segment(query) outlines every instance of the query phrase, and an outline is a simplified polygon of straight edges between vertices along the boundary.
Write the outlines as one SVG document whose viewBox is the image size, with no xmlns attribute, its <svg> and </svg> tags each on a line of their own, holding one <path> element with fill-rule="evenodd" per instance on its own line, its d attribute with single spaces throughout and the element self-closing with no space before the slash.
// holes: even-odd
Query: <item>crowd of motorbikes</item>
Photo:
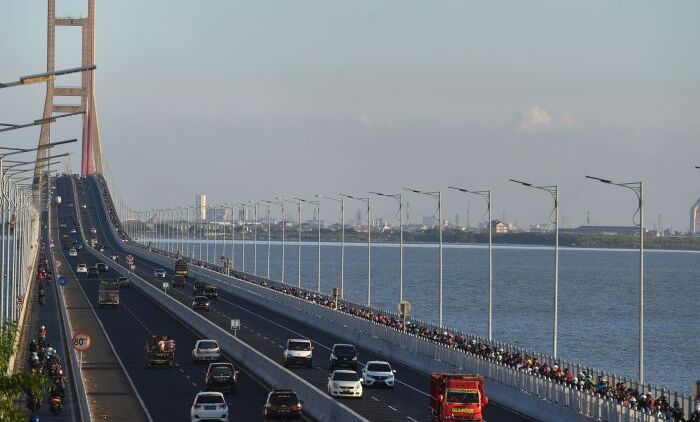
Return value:
<svg viewBox="0 0 700 422">
<path fill-rule="evenodd" d="M 46 337 L 47 332 L 46 327 L 42 325 L 36 337 L 31 339 L 29 346 L 29 352 L 28 364 L 31 371 L 36 374 L 42 374 L 46 376 L 50 382 L 49 393 L 49 411 L 53 414 L 58 416 L 61 412 L 65 394 L 66 378 L 60 357 L 48 341 Z M 44 397 L 38 397 L 29 392 L 27 394 L 27 407 L 30 411 L 34 412 L 40 409 Z"/>
</svg>

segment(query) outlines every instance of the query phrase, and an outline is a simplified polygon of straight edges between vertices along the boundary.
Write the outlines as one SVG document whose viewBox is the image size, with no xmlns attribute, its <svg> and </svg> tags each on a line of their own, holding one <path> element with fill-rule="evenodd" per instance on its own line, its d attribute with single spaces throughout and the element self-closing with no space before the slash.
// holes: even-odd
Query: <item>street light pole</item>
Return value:
<svg viewBox="0 0 700 422">
<path fill-rule="evenodd" d="M 344 255 L 345 243 L 344 239 L 345 235 L 344 208 L 344 196 L 339 199 L 316 195 L 317 198 L 322 199 L 326 199 L 334 201 L 340 204 L 341 220 L 341 252 L 340 275 L 340 299 L 343 300 L 344 288 Z M 337 299 L 336 301 L 336 307 L 337 305 Z"/>
<path fill-rule="evenodd" d="M 482 197 L 486 201 L 488 218 L 488 236 L 489 240 L 488 253 L 488 270 L 489 274 L 488 285 L 488 338 L 490 342 L 492 339 L 492 309 L 493 277 L 492 254 L 492 211 L 491 190 L 471 191 L 464 188 L 454 187 L 450 186 L 449 188 L 466 193 L 478 195 Z"/>
<path fill-rule="evenodd" d="M 360 201 L 366 201 L 367 207 L 367 227 L 368 233 L 367 237 L 368 253 L 368 273 L 367 280 L 368 278 L 367 295 L 367 306 L 371 308 L 371 216 L 370 197 L 357 197 L 349 195 L 342 194 L 339 196 Z"/>
<path fill-rule="evenodd" d="M 635 182 L 620 183 L 592 176 L 585 176 L 587 178 L 599 181 L 603 183 L 622 187 L 633 191 L 637 197 L 638 203 L 638 207 L 633 217 L 633 221 L 634 225 L 639 227 L 640 234 L 639 263 L 639 356 L 639 384 L 644 385 L 644 236 L 643 181 Z M 639 215 L 639 222 L 635 221 L 636 215 Z"/>
<path fill-rule="evenodd" d="M 317 240 L 317 290 L 320 294 L 321 290 L 321 230 L 320 207 L 320 201 L 307 200 L 299 198 L 294 198 L 299 201 L 299 205 L 302 202 L 308 203 L 314 206 L 315 208 L 317 220 L 318 237 Z"/>
<path fill-rule="evenodd" d="M 378 192 L 368 192 L 371 194 L 395 199 L 398 203 L 398 208 L 400 231 L 400 272 L 399 276 L 400 292 L 400 298 L 399 303 L 403 303 L 403 270 L 404 252 L 403 248 L 404 244 L 403 239 L 403 223 L 402 200 L 402 194 L 386 194 Z"/>
<path fill-rule="evenodd" d="M 301 240 L 302 236 L 301 209 L 301 203 L 302 201 L 298 199 L 294 201 L 277 197 L 277 199 L 283 202 L 288 202 L 297 205 L 298 223 L 298 245 L 297 274 L 298 272 L 297 281 L 298 287 L 301 288 L 301 246 L 302 248 Z"/>
<path fill-rule="evenodd" d="M 443 327 L 443 235 L 441 191 L 426 192 L 408 188 L 402 188 L 405 190 L 416 193 L 434 197 L 437 201 L 437 202 L 439 237 L 439 326 Z"/>
<path fill-rule="evenodd" d="M 558 187 L 557 185 L 544 186 L 537 186 L 530 183 L 519 181 L 520 180 L 508 179 L 512 182 L 520 184 L 524 186 L 545 191 L 549 193 L 552 197 L 554 202 L 553 208 L 548 219 L 555 225 L 555 260 L 554 277 L 553 330 L 553 357 L 557 359 L 558 331 L 558 285 L 559 263 L 559 210 Z M 551 219 L 553 215 L 555 219 Z"/>
<path fill-rule="evenodd" d="M 246 244 L 245 243 L 246 221 L 246 204 L 244 203 L 239 203 L 238 205 L 242 207 L 243 212 L 242 227 L 242 271 L 245 272 L 245 248 Z"/>
<path fill-rule="evenodd" d="M 254 260 L 254 270 L 253 274 L 257 277 L 257 243 L 258 209 L 258 204 L 256 201 L 254 204 Z"/>
<path fill-rule="evenodd" d="M 282 220 L 282 226 L 281 259 L 282 257 L 281 266 L 281 282 L 284 283 L 285 263 L 285 230 L 286 222 L 284 214 L 284 202 L 277 196 L 277 202 L 267 200 L 263 201 L 271 205 L 277 205 L 281 206 Z M 269 277 L 269 263 L 270 249 L 269 210 L 268 206 L 268 279 Z"/>
</svg>

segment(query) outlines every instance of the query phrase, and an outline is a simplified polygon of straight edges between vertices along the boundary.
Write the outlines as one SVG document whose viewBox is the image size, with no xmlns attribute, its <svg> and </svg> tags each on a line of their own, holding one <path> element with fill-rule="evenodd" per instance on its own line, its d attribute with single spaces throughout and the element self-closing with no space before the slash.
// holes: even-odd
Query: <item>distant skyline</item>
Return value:
<svg viewBox="0 0 700 422">
<path fill-rule="evenodd" d="M 593 225 L 629 225 L 636 205 L 632 193 L 584 179 L 586 173 L 621 181 L 645 181 L 646 227 L 653 228 L 661 214 L 663 223 L 687 231 L 689 209 L 700 191 L 700 118 L 700 3 L 691 0 L 668 3 L 645 1 L 568 3 L 559 1 L 441 2 L 394 1 L 200 2 L 127 0 L 118 2 L 97 2 L 96 96 L 105 156 L 123 195 L 134 208 L 192 204 L 195 193 L 207 193 L 209 203 L 346 193 L 366 196 L 368 189 L 397 194 L 404 187 L 443 191 L 444 216 L 452 221 L 457 212 L 466 223 L 467 197 L 447 190 L 448 185 L 494 190 L 494 216 L 527 225 L 546 222 L 552 198 L 506 181 L 510 178 L 560 186 L 562 221 L 569 226 L 585 224 L 589 209 Z M 45 70 L 46 1 L 5 3 L 0 19 L 0 82 Z M 43 107 L 44 85 L 0 90 L 0 123 L 23 123 L 40 117 Z M 80 65 L 80 29 L 61 27 L 57 34 L 57 69 Z M 26 129 L 0 134 L 0 146 L 36 145 L 39 129 Z M 433 212 L 434 200 L 405 192 L 414 223 Z M 55 123 L 55 140 L 80 136 L 80 119 Z M 81 0 L 58 1 L 58 15 L 85 15 Z M 395 203 L 376 198 L 375 215 L 394 223 Z M 474 227 L 484 211 L 480 198 L 470 198 L 471 222 Z M 324 201 L 322 219 L 336 220 L 337 205 Z M 74 146 L 71 166 L 78 171 L 80 146 Z M 362 204 L 349 202 L 346 216 L 351 218 Z M 69 85 L 78 78 L 64 77 L 59 84 Z"/>
</svg>

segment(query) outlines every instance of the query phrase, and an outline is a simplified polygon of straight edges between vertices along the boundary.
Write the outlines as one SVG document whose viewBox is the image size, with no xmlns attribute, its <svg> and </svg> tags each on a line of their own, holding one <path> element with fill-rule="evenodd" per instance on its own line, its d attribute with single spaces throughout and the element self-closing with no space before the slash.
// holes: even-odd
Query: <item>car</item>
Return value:
<svg viewBox="0 0 700 422">
<path fill-rule="evenodd" d="M 213 391 L 235 393 L 237 388 L 238 371 L 232 363 L 224 362 L 219 363 L 210 363 L 205 376 L 205 391 Z"/>
<path fill-rule="evenodd" d="M 99 278 L 99 271 L 94 267 L 90 267 L 89 269 L 88 267 L 87 278 Z"/>
<path fill-rule="evenodd" d="M 82 263 L 84 264 L 78 264 L 76 268 L 76 273 L 81 274 L 86 274 L 88 273 L 88 269 L 86 264 Z"/>
<path fill-rule="evenodd" d="M 299 400 L 297 394 L 292 389 L 274 389 L 269 392 L 263 411 L 263 416 L 264 420 L 300 420 L 302 415 L 302 406 L 303 402 Z"/>
<path fill-rule="evenodd" d="M 217 421 L 228 422 L 228 406 L 222 393 L 216 392 L 201 392 L 196 395 L 194 402 L 191 405 L 191 422 L 208 421 Z"/>
<path fill-rule="evenodd" d="M 130 282 L 128 278 L 123 276 L 119 276 L 117 280 L 119 287 L 128 287 L 130 286 Z"/>
<path fill-rule="evenodd" d="M 215 285 L 207 284 L 204 289 L 204 295 L 211 300 L 218 300 L 218 289 Z"/>
<path fill-rule="evenodd" d="M 328 394 L 334 397 L 350 397 L 361 398 L 363 394 L 362 380 L 354 370 L 336 370 L 328 377 L 327 390 Z"/>
<path fill-rule="evenodd" d="M 116 261 L 114 262 L 118 261 L 118 256 L 116 254 L 112 254 L 110 258 L 112 259 L 110 260 Z"/>
<path fill-rule="evenodd" d="M 193 299 L 192 305 L 192 309 L 195 310 L 203 310 L 210 311 L 210 301 L 207 297 L 203 296 L 195 296 Z"/>
<path fill-rule="evenodd" d="M 81 208 L 86 209 L 87 207 L 87 205 L 85 204 L 81 204 Z"/>
<path fill-rule="evenodd" d="M 154 270 L 154 274 L 153 272 L 155 278 L 165 278 L 166 276 L 166 270 L 161 268 L 158 268 Z"/>
<path fill-rule="evenodd" d="M 197 280 L 195 280 L 193 285 L 193 289 L 195 293 L 202 293 L 203 295 L 205 288 L 206 284 L 204 282 Z"/>
<path fill-rule="evenodd" d="M 330 370 L 343 367 L 358 370 L 358 353 L 354 345 L 350 344 L 334 344 L 329 361 Z"/>
<path fill-rule="evenodd" d="M 97 233 L 96 227 L 95 229 L 94 227 L 90 229 L 90 231 L 93 235 Z"/>
<path fill-rule="evenodd" d="M 305 366 L 308 368 L 312 368 L 312 352 L 313 348 L 310 340 L 306 339 L 288 339 L 287 342 L 286 347 L 283 353 L 283 363 L 285 367 L 292 365 L 298 365 Z"/>
<path fill-rule="evenodd" d="M 76 234 L 77 232 L 76 228 L 71 228 L 70 233 L 72 234 Z"/>
<path fill-rule="evenodd" d="M 198 340 L 195 345 L 192 351 L 192 357 L 193 361 L 219 360 L 221 356 L 221 352 L 219 344 L 216 340 L 204 339 L 206 340 Z"/>
<path fill-rule="evenodd" d="M 362 370 L 361 375 L 362 373 L 363 384 L 366 386 L 379 386 L 394 387 L 396 371 L 392 369 L 389 363 L 384 361 L 368 361 Z"/>
<path fill-rule="evenodd" d="M 97 263 L 95 266 L 99 272 L 106 272 L 109 270 L 109 266 L 107 264 L 100 262 L 101 263 Z"/>
<path fill-rule="evenodd" d="M 69 256 L 74 257 L 78 256 L 77 250 L 75 248 L 71 248 L 69 251 Z"/>
</svg>

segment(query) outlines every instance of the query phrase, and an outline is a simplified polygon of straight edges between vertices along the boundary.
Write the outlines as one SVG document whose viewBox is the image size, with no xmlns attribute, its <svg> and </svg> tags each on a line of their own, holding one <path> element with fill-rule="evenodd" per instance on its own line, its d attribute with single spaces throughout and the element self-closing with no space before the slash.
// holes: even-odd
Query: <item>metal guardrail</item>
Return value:
<svg viewBox="0 0 700 422">
<path fill-rule="evenodd" d="M 664 420 L 642 410 L 638 410 L 619 404 L 614 400 L 587 393 L 533 373 L 528 373 L 434 341 L 407 333 L 383 324 L 378 324 L 363 318 L 337 311 L 290 295 L 289 297 L 317 308 L 324 308 L 336 315 L 343 315 L 349 318 L 342 321 L 336 321 L 359 331 L 366 330 L 367 324 L 374 325 L 367 334 L 381 337 L 390 342 L 421 355 L 431 357 L 434 361 L 450 363 L 457 368 L 466 368 L 465 360 L 474 359 L 504 368 L 500 373 L 510 373 L 508 377 L 501 376 L 496 381 L 517 388 L 524 393 L 535 395 L 545 400 L 565 406 L 572 406 L 572 395 L 583 394 L 589 396 L 576 402 L 588 404 L 576 407 L 581 413 L 596 418 L 602 418 L 604 414 L 615 418 L 603 420 L 630 420 L 641 421 Z M 620 382 L 626 383 L 627 387 L 635 389 L 641 393 L 651 393 L 654 398 L 664 395 L 670 404 L 678 400 L 687 419 L 693 408 L 694 398 L 680 393 L 648 384 L 641 385 L 636 381 L 597 369 L 561 359 L 555 359 L 551 356 L 496 341 L 489 341 L 481 337 L 442 327 L 412 318 L 412 322 L 422 325 L 430 330 L 447 331 L 495 348 L 501 348 L 511 353 L 519 353 L 537 358 L 541 363 L 558 364 L 560 368 L 568 367 L 576 374 L 585 371 L 595 379 L 599 376 L 604 376 L 608 381 L 608 385 L 613 386 Z M 197 266 L 197 270 L 205 270 L 218 277 L 230 277 L 257 285 L 265 283 L 269 286 L 279 288 L 283 287 L 297 289 L 312 295 L 334 300 L 328 296 L 246 273 L 234 271 L 228 276 L 222 272 Z M 398 318 L 397 313 L 385 310 L 373 308 L 347 301 L 338 301 L 343 304 Z M 131 242 L 130 246 L 138 248 L 169 259 L 175 259 L 166 252 Z M 104 202 L 105 194 L 97 182 Z"/>
</svg>

